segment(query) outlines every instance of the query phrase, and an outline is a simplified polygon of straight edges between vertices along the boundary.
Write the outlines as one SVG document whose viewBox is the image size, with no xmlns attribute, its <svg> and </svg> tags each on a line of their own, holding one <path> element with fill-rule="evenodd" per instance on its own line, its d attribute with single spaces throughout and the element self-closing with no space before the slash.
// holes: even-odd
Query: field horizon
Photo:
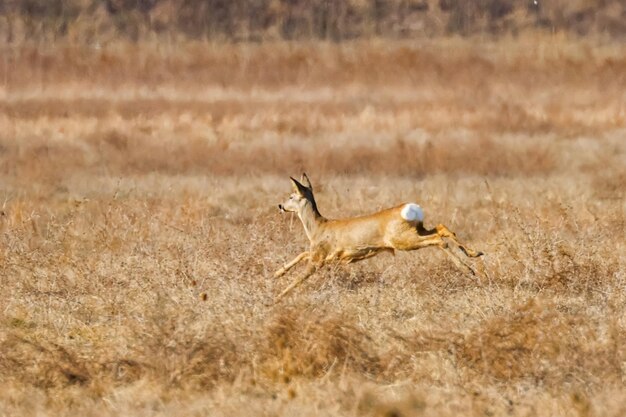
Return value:
<svg viewBox="0 0 626 417">
<path fill-rule="evenodd" d="M 626 411 L 626 44 L 614 40 L 573 38 L 563 35 L 529 34 L 497 40 L 447 38 L 416 41 L 281 42 L 229 44 L 189 41 L 172 44 L 120 41 L 98 46 L 62 42 L 0 46 L 0 415 L 171 416 L 309 415 L 322 416 L 622 416 Z M 435 249 L 379 256 L 350 266 L 325 268 L 276 306 L 266 306 L 301 270 L 276 280 L 271 274 L 306 247 L 307 240 L 297 217 L 280 214 L 276 206 L 290 193 L 289 177 L 306 172 L 312 179 L 321 213 L 331 218 L 366 214 L 404 202 L 418 202 L 424 209 L 428 228 L 443 222 L 471 247 L 487 253 L 474 263 L 481 277 L 468 278 Z"/>
</svg>

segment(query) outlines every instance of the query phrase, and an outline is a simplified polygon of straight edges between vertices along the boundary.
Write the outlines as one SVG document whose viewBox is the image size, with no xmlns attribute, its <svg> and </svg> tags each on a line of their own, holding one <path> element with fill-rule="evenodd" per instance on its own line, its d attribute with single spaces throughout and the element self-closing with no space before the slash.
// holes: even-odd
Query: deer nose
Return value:
<svg viewBox="0 0 626 417">
<path fill-rule="evenodd" d="M 280 205 L 279 203 L 278 208 L 282 211 L 284 211 L 284 209 L 281 203 Z"/>
</svg>

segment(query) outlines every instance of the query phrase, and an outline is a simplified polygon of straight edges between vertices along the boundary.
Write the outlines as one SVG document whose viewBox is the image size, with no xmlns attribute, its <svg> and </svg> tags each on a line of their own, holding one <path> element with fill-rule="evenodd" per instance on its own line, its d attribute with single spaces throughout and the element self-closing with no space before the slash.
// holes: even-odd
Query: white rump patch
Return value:
<svg viewBox="0 0 626 417">
<path fill-rule="evenodd" d="M 424 216 L 423 209 L 419 205 L 412 203 L 408 203 L 402 208 L 401 213 L 402 218 L 408 221 L 416 221 L 423 222 Z"/>
</svg>

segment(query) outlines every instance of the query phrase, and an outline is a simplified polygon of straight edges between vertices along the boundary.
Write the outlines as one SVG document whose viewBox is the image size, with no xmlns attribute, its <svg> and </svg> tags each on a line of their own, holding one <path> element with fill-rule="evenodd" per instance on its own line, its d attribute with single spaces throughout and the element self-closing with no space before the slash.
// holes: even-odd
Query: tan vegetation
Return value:
<svg viewBox="0 0 626 417">
<path fill-rule="evenodd" d="M 1 47 L 0 77 L 0 415 L 178 415 L 479 416 L 621 416 L 625 413 L 626 331 L 626 200 L 626 47 L 620 43 L 574 40 L 559 36 L 530 36 L 493 42 L 460 39 L 412 42 L 278 43 L 223 45 L 204 43 L 112 43 L 98 48 L 64 43 Z M 290 281 L 271 274 L 307 246 L 298 220 L 280 214 L 276 206 L 290 191 L 289 175 L 298 175 L 305 169 L 316 187 L 320 211 L 331 218 L 363 214 L 410 200 L 424 207 L 427 228 L 444 222 L 466 243 L 487 253 L 476 265 L 485 277 L 469 280 L 437 249 L 381 256 L 344 268 L 325 268 L 274 307 L 265 307 Z"/>
</svg>

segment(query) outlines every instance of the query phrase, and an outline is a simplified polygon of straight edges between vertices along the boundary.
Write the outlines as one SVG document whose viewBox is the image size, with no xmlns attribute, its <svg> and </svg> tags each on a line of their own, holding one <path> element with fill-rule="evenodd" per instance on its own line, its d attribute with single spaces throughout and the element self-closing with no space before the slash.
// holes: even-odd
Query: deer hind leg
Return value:
<svg viewBox="0 0 626 417">
<path fill-rule="evenodd" d="M 465 262 L 453 252 L 452 252 L 450 248 L 446 244 L 446 247 L 439 246 L 443 251 L 452 261 L 458 268 L 474 276 L 476 275 L 476 273 L 472 266 L 469 265 Z"/>
<path fill-rule="evenodd" d="M 309 255 L 309 251 L 305 251 L 300 254 L 290 262 L 286 264 L 277 271 L 274 275 L 275 279 L 283 275 Z"/>
<path fill-rule="evenodd" d="M 394 248 L 401 250 L 415 250 L 427 247 L 438 247 L 450 258 L 457 267 L 463 271 L 472 275 L 476 275 L 474 269 L 455 254 L 444 240 L 442 235 L 437 232 L 432 234 L 422 235 L 416 233 L 402 239 L 394 244 Z"/>
<path fill-rule="evenodd" d="M 476 251 L 469 248 L 461 243 L 457 238 L 455 233 L 451 231 L 443 224 L 438 224 L 435 229 L 437 234 L 442 237 L 450 238 L 463 252 L 466 256 L 471 257 L 479 257 L 485 254 L 480 251 Z"/>
</svg>

